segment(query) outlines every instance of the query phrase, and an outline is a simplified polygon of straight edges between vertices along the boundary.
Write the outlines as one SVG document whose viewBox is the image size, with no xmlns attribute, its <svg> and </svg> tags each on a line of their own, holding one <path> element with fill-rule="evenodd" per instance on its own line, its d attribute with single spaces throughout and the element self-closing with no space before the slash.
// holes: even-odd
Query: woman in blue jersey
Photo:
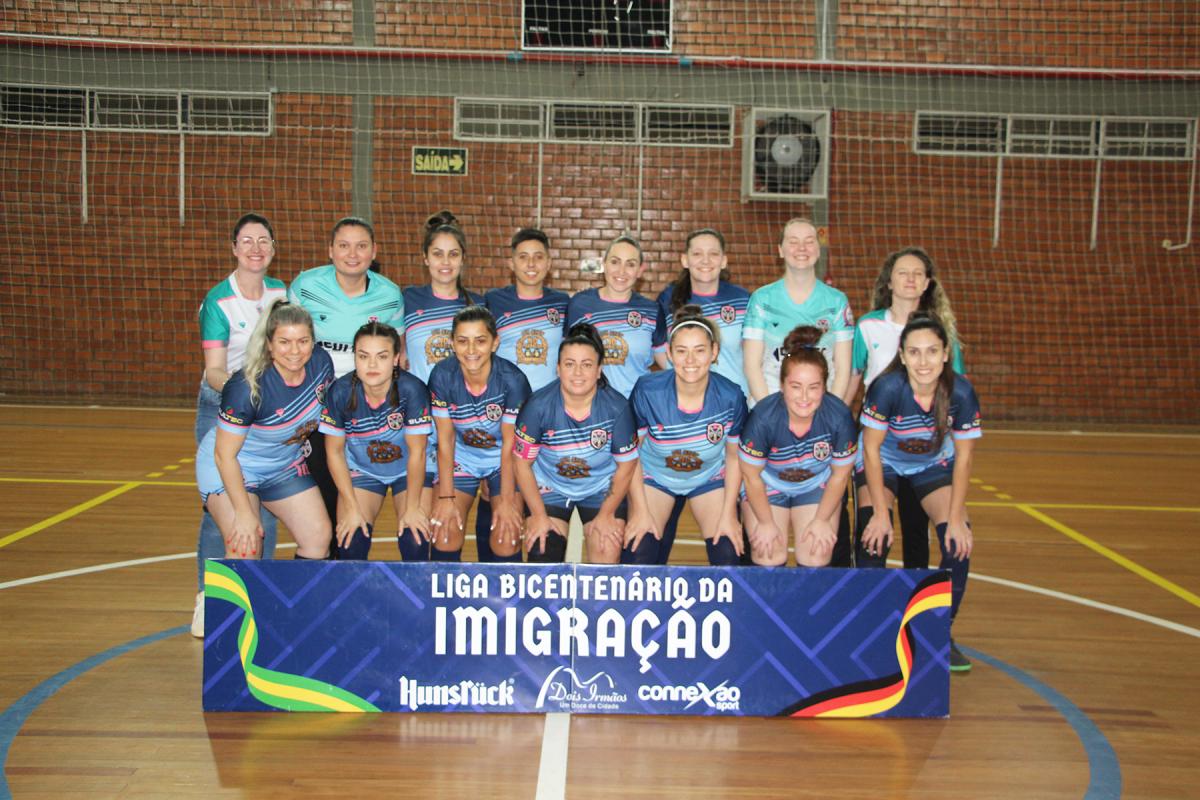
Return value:
<svg viewBox="0 0 1200 800">
<path fill-rule="evenodd" d="M 657 537 L 664 529 L 678 499 L 686 500 L 705 540 L 710 565 L 736 565 L 742 550 L 742 529 L 736 513 L 741 480 L 737 454 L 738 442 L 747 413 L 745 398 L 741 388 L 712 369 L 721 351 L 718 326 L 696 305 L 686 305 L 677 309 L 667 346 L 672 369 L 643 376 L 635 386 L 630 400 L 639 433 L 639 463 L 630 492 L 631 517 L 626 526 L 626 548 L 622 555 L 623 563 L 663 563 Z"/>
<path fill-rule="evenodd" d="M 567 324 L 572 327 L 578 322 L 588 322 L 600 333 L 604 349 L 604 374 L 609 385 L 628 398 L 636 380 L 654 364 L 655 352 L 665 348 L 665 321 L 656 303 L 635 292 L 635 287 L 646 267 L 640 242 L 627 235 L 616 238 L 609 246 L 604 257 L 604 286 L 577 292 L 568 305 Z"/>
<path fill-rule="evenodd" d="M 304 309 L 285 300 L 276 300 L 259 321 L 247 346 L 245 366 L 224 385 L 218 425 L 203 438 L 196 456 L 197 483 L 204 503 L 224 536 L 227 558 L 258 558 L 263 532 L 259 519 L 260 502 L 285 523 L 297 543 L 297 558 L 322 559 L 328 554 L 331 526 L 319 492 L 305 464 L 301 449 L 317 426 L 325 391 L 332 381 L 332 364 L 325 351 L 316 350 L 312 319 Z"/>
<path fill-rule="evenodd" d="M 366 559 L 369 554 L 374 525 L 390 488 L 398 522 L 397 541 L 404 561 L 429 560 L 429 523 L 422 505 L 427 443 L 431 428 L 429 393 L 425 385 L 399 367 L 400 334 L 389 325 L 371 321 L 360 327 L 354 338 L 355 370 L 334 382 L 327 394 L 319 430 L 324 434 L 330 473 L 339 491 L 335 536 L 342 560 Z M 410 481 L 415 490 L 407 492 Z"/>
<path fill-rule="evenodd" d="M 605 351 L 599 334 L 591 324 L 580 323 L 571 327 L 559 350 L 557 368 L 559 380 L 532 394 L 521 409 L 516 421 L 515 462 L 518 485 L 529 513 L 525 526 L 525 542 L 529 562 L 562 562 L 565 556 L 569 520 L 574 506 L 579 508 L 589 562 L 617 564 L 624 544 L 624 504 L 638 455 L 637 430 L 629 404 L 621 394 L 605 384 L 601 371 Z"/>
<path fill-rule="evenodd" d="M 860 418 L 863 425 L 860 468 L 855 480 L 859 486 L 858 539 L 861 544 L 858 566 L 883 566 L 894 536 L 890 511 L 899 478 L 907 478 L 936 529 L 942 557 L 940 568 L 951 571 L 952 591 L 951 620 L 955 618 L 965 589 L 974 540 L 965 506 L 975 442 L 981 435 L 979 404 L 972 385 L 950 367 L 951 341 L 942 323 L 928 315 L 913 314 L 901 333 L 898 354 L 890 367 L 869 388 Z M 951 641 L 951 670 L 970 670 L 970 663 Z"/>
<path fill-rule="evenodd" d="M 197 446 L 216 424 L 220 405 L 221 391 L 233 372 L 243 367 L 247 342 L 265 308 L 275 299 L 286 296 L 284 282 L 266 275 L 275 254 L 274 232 L 270 222 L 260 214 L 248 213 L 239 218 L 233 228 L 232 249 L 237 265 L 233 272 L 208 292 L 199 312 L 204 368 L 198 396 L 195 434 Z M 195 601 L 191 634 L 199 638 L 204 636 L 204 560 L 224 557 L 225 544 L 220 531 L 206 510 L 202 512 L 197 551 L 198 594 Z M 276 519 L 264 509 L 259 517 L 264 530 L 263 557 L 273 557 L 276 538 Z"/>
<path fill-rule="evenodd" d="M 792 531 L 794 535 L 794 550 L 798 566 L 817 567 L 829 565 L 837 535 L 838 520 L 856 453 L 857 434 L 850 410 L 837 396 L 826 390 L 829 366 L 819 347 L 822 331 L 814 326 L 797 326 L 781 344 L 780 391 L 762 399 L 751 412 L 739 442 L 746 501 L 743 512 L 755 565 L 785 565 Z"/>
<path fill-rule="evenodd" d="M 891 363 L 896 355 L 901 331 L 913 313 L 922 312 L 936 317 L 943 323 L 951 343 L 951 363 L 956 374 L 965 374 L 955 318 L 949 299 L 936 277 L 933 259 L 920 247 L 908 247 L 887 255 L 872 290 L 872 310 L 857 320 L 852 353 L 852 375 L 847 394 L 847 402 L 852 402 L 864 385 L 868 388 Z M 929 521 L 907 480 L 900 479 L 896 488 L 903 547 L 903 563 L 906 568 L 927 568 L 929 561 Z"/>
<path fill-rule="evenodd" d="M 482 483 L 487 485 L 492 521 L 488 533 L 493 561 L 520 562 L 522 517 L 513 468 L 514 427 L 518 411 L 531 393 L 527 378 L 514 364 L 494 354 L 499 343 L 495 320 L 484 306 L 472 305 L 457 313 L 452 324 L 451 334 L 455 357 L 436 363 L 428 381 L 438 433 L 438 479 L 434 489 L 437 499 L 432 513 L 433 560 L 459 560 L 464 538 L 464 523 Z"/>
<path fill-rule="evenodd" d="M 450 331 L 454 315 L 466 306 L 484 303 L 480 296 L 464 288 L 462 277 L 466 252 L 466 238 L 455 217 L 450 211 L 442 211 L 428 218 L 425 224 L 421 249 L 430 280 L 428 284 L 409 287 L 404 290 L 406 341 L 410 372 L 422 381 L 427 381 L 435 363 L 454 355 Z"/>
<path fill-rule="evenodd" d="M 748 395 L 742 357 L 742 327 L 750 295 L 749 291 L 728 281 L 725 236 L 712 228 L 703 228 L 692 232 L 688 235 L 681 260 L 683 268 L 678 278 L 659 293 L 657 303 L 668 331 L 672 329 L 675 314 L 686 304 L 694 304 L 700 307 L 704 316 L 711 320 L 719 330 L 719 355 L 712 371 L 732 381 Z M 666 351 L 656 354 L 656 360 L 663 369 L 669 368 Z"/>
</svg>

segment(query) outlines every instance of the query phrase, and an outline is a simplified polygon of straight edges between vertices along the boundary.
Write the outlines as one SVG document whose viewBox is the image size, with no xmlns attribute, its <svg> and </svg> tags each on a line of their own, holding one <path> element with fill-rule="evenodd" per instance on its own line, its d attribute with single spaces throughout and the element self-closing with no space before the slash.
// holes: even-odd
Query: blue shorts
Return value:
<svg viewBox="0 0 1200 800">
<path fill-rule="evenodd" d="M 455 491 L 463 493 L 474 497 L 477 493 L 482 482 L 486 480 L 491 496 L 496 496 L 500 494 L 501 488 L 500 471 L 498 470 L 483 477 L 478 477 L 461 472 L 456 465 L 453 481 Z"/>
<path fill-rule="evenodd" d="M 357 489 L 362 489 L 385 497 L 390 489 L 393 495 L 398 495 L 406 491 L 407 485 L 407 476 L 400 476 L 388 484 L 371 476 L 352 470 L 351 477 L 353 486 Z"/>
<path fill-rule="evenodd" d="M 568 506 L 545 505 L 545 511 L 549 517 L 569 522 L 573 510 L 577 507 L 580 514 L 581 523 L 585 525 L 591 522 L 598 514 L 600 507 L 600 502 L 593 506 L 580 504 Z M 615 517 L 622 520 L 627 520 L 627 503 L 623 500 L 615 512 Z"/>
<path fill-rule="evenodd" d="M 718 490 L 723 489 L 725 485 L 724 477 L 712 480 L 688 491 L 684 494 L 679 494 L 657 482 L 650 475 L 644 475 L 644 479 L 646 484 L 665 494 L 675 498 L 683 498 L 690 499 L 696 497 Z"/>
<path fill-rule="evenodd" d="M 913 489 L 919 502 L 938 489 L 952 485 L 954 462 L 953 458 L 948 460 L 935 462 L 919 472 L 901 476 L 885 463 L 883 467 L 884 485 L 895 497 L 898 493 L 900 479 L 907 481 Z M 865 470 L 857 469 L 854 478 L 856 487 L 861 488 L 866 485 Z"/>
<path fill-rule="evenodd" d="M 245 488 L 248 493 L 256 495 L 261 501 L 272 502 L 292 497 L 317 485 L 303 460 L 281 472 L 264 479 L 251 475 L 246 476 Z M 215 494 L 225 494 L 225 488 L 222 486 L 207 492 L 201 492 L 203 502 L 207 503 L 208 498 Z"/>
<path fill-rule="evenodd" d="M 766 491 L 769 504 L 773 506 L 789 509 L 803 506 L 819 504 L 825 490 L 826 483 L 814 489 L 794 494 L 790 494 L 767 488 Z M 739 498 L 744 502 L 748 499 L 744 488 Z"/>
</svg>

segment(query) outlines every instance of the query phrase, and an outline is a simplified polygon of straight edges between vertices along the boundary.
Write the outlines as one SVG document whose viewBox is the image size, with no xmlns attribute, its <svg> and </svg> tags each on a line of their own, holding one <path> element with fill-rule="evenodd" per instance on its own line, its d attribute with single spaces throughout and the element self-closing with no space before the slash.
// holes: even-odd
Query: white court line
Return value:
<svg viewBox="0 0 1200 800">
<path fill-rule="evenodd" d="M 571 713 L 553 712 L 545 715 L 542 744 L 536 793 L 536 800 L 564 800 L 566 784 Z M 565 559 L 567 563 L 578 564 L 582 561 L 584 533 L 578 514 L 571 514 Z"/>
</svg>

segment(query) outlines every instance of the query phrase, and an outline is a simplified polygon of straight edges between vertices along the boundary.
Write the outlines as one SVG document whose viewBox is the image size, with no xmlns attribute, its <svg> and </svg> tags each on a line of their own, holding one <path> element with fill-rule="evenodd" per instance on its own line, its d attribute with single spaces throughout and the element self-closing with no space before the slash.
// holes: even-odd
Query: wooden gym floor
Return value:
<svg viewBox="0 0 1200 800">
<path fill-rule="evenodd" d="M 1193 668 L 1200 660 L 1200 438 L 1192 434 L 1084 434 L 987 431 L 977 450 L 970 509 L 978 540 L 972 579 L 954 635 L 976 659 L 972 673 L 952 678 L 950 720 L 849 721 L 441 714 L 203 714 L 200 709 L 201 643 L 187 634 L 195 589 L 194 547 L 199 509 L 192 474 L 192 413 L 178 410 L 0 407 L 0 798 L 512 797 L 1163 798 L 1195 797 L 1200 776 L 1200 697 Z M 677 543 L 675 561 L 699 563 L 704 548 Z M 395 551 L 380 542 L 374 556 L 392 558 Z M 696 536 L 686 515 L 681 538 Z"/>
</svg>

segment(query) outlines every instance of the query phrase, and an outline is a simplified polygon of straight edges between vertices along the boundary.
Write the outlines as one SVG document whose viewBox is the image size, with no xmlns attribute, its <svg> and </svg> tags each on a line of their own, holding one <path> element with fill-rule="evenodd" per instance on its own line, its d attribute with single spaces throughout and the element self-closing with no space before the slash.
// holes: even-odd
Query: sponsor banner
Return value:
<svg viewBox="0 0 1200 800">
<path fill-rule="evenodd" d="M 206 571 L 203 707 L 207 711 L 261 711 L 265 710 L 543 712 L 836 717 L 943 717 L 948 715 L 949 574 L 930 570 L 663 567 L 303 561 L 208 561 Z"/>
</svg>

